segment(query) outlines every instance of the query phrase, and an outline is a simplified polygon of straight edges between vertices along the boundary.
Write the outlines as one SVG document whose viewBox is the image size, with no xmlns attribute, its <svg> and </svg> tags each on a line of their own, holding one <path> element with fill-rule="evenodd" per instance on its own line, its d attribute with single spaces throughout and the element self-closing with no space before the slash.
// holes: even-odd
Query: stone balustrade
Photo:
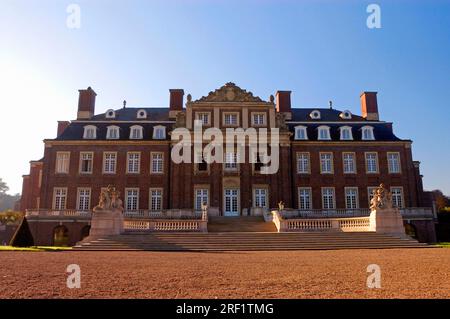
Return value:
<svg viewBox="0 0 450 319">
<path fill-rule="evenodd" d="M 53 210 L 38 209 L 34 210 L 27 210 L 25 215 L 28 219 L 43 218 L 59 218 L 63 219 L 68 218 L 73 218 L 90 219 L 92 215 L 90 211 L 70 210 Z"/>
<path fill-rule="evenodd" d="M 163 232 L 167 231 L 178 232 L 207 232 L 207 221 L 201 220 L 142 220 L 126 219 L 124 222 L 124 230 L 128 232 Z"/>
</svg>

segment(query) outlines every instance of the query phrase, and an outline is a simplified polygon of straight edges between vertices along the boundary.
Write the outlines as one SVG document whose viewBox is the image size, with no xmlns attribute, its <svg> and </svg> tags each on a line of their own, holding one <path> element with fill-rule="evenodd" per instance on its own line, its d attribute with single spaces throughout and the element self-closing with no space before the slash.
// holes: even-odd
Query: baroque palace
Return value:
<svg viewBox="0 0 450 319">
<path fill-rule="evenodd" d="M 394 133 L 392 123 L 380 120 L 376 92 L 364 92 L 360 95 L 361 115 L 356 115 L 347 110 L 336 110 L 331 105 L 326 108 L 295 108 L 291 106 L 291 91 L 278 91 L 266 101 L 240 88 L 233 83 L 228 83 L 196 101 L 189 94 L 185 104 L 183 89 L 170 89 L 169 107 L 128 107 L 125 103 L 120 109 L 110 109 L 100 114 L 95 113 L 96 94 L 91 87 L 79 91 L 77 120 L 58 122 L 56 139 L 44 139 L 44 157 L 37 161 L 32 161 L 29 175 L 24 175 L 21 209 L 26 212 L 32 234 L 38 243 L 50 245 L 64 237 L 71 246 L 89 234 L 90 215 L 102 191 L 109 185 L 114 185 L 123 201 L 125 218 L 135 216 L 149 217 L 178 210 L 201 212 L 203 203 L 208 205 L 210 216 L 257 216 L 278 206 L 281 201 L 285 208 L 301 214 L 367 216 L 373 191 L 382 182 L 391 193 L 393 203 L 402 213 L 407 230 L 422 242 L 435 240 L 433 218 L 425 204 L 419 162 L 412 160 L 411 140 L 398 138 Z M 213 127 L 223 130 L 227 128 L 279 128 L 279 167 L 275 174 L 261 174 L 262 162 L 249 162 L 249 152 L 244 161 L 238 161 L 235 153 L 224 153 L 224 163 L 211 163 L 201 160 L 197 163 L 176 163 L 170 158 L 174 144 L 170 135 L 176 127 L 194 131 L 194 120 L 200 120 L 204 128 Z"/>
</svg>

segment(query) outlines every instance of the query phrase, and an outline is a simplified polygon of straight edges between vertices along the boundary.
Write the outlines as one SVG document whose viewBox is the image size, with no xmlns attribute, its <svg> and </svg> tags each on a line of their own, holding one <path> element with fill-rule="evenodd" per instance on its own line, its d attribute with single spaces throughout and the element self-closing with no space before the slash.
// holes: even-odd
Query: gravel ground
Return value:
<svg viewBox="0 0 450 319">
<path fill-rule="evenodd" d="M 37 252 L 0 252 L 0 298 L 224 298 L 450 298 L 450 249 L 393 249 L 389 250 L 360 250 L 269 252 L 200 253 L 128 252 Z M 68 289 L 66 285 L 66 267 L 70 264 L 78 264 L 81 269 L 81 289 Z M 378 264 L 381 268 L 381 289 L 368 289 L 366 283 L 368 274 L 366 270 L 369 264 Z"/>
</svg>

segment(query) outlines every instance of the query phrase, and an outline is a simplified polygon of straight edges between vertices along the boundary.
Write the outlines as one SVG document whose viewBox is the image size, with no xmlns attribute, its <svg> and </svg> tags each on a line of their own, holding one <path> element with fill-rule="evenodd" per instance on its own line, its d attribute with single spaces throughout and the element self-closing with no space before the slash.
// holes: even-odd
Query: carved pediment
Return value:
<svg viewBox="0 0 450 319">
<path fill-rule="evenodd" d="M 215 90 L 214 92 L 209 92 L 208 96 L 204 96 L 195 102 L 265 102 L 261 98 L 255 97 L 252 93 L 240 88 L 230 81 L 220 88 Z"/>
</svg>

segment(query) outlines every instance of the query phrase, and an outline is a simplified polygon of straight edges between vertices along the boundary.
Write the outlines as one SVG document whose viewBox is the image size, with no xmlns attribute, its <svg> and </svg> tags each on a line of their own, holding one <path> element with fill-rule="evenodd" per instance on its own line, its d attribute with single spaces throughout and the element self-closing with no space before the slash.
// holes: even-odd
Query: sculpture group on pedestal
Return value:
<svg viewBox="0 0 450 319">
<path fill-rule="evenodd" d="M 102 190 L 100 196 L 99 200 L 99 204 L 93 209 L 94 213 L 99 212 L 109 211 L 116 210 L 123 212 L 123 203 L 121 199 L 119 198 L 120 194 L 116 189 L 116 188 L 110 185 L 109 185 L 106 190 Z"/>
<path fill-rule="evenodd" d="M 391 209 L 393 208 L 392 194 L 386 189 L 384 184 L 380 184 L 380 186 L 374 189 L 373 192 L 373 197 L 371 200 L 370 204 L 370 209 L 373 210 L 378 208 L 382 208 Z"/>
</svg>

